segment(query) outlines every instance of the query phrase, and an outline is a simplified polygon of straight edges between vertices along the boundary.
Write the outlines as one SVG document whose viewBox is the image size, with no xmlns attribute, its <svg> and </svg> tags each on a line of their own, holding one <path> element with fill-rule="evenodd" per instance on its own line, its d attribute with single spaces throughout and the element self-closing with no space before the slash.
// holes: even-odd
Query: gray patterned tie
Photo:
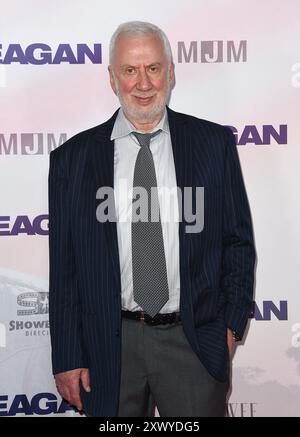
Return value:
<svg viewBox="0 0 300 437">
<path fill-rule="evenodd" d="M 151 151 L 149 147 L 151 139 L 162 131 L 158 130 L 157 132 L 144 134 L 133 132 L 137 139 L 141 147 L 137 156 L 134 173 L 133 187 L 142 187 L 147 191 L 148 197 L 148 221 L 132 221 L 132 259 L 133 287 L 134 299 L 146 313 L 153 317 L 156 315 L 169 299 L 168 285 L 165 254 L 162 229 L 159 212 L 159 205 L 156 176 L 153 158 Z M 156 215 L 157 221 L 151 221 L 151 210 Z"/>
</svg>

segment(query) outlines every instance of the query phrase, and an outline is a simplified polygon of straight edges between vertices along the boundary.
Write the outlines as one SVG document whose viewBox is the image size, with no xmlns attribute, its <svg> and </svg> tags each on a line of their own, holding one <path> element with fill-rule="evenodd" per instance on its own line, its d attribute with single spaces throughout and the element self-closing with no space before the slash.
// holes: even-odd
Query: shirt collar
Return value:
<svg viewBox="0 0 300 437">
<path fill-rule="evenodd" d="M 135 128 L 125 116 L 121 107 L 116 118 L 114 125 L 111 135 L 110 139 L 113 140 L 124 137 L 130 135 L 134 131 L 140 132 L 135 129 Z M 156 125 L 152 132 L 161 129 L 163 132 L 170 133 L 168 120 L 167 111 L 165 110 L 164 114 L 158 125 Z"/>
</svg>

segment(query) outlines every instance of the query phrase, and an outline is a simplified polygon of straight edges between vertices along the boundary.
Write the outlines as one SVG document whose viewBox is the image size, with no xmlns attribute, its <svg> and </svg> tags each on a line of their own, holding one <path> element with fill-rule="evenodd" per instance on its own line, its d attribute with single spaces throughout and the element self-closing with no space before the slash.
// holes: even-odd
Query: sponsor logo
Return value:
<svg viewBox="0 0 300 437">
<path fill-rule="evenodd" d="M 48 314 L 48 300 L 49 292 L 28 292 L 20 294 L 17 298 L 18 305 L 26 307 L 31 309 L 22 310 L 18 310 L 17 313 L 18 316 L 44 314 Z"/>
<path fill-rule="evenodd" d="M 288 321 L 288 301 L 285 300 L 279 301 L 279 307 L 272 301 L 267 300 L 258 305 L 256 302 L 253 302 L 253 309 L 250 318 L 253 318 L 258 321 L 270 321 L 272 316 L 280 321 Z"/>
<path fill-rule="evenodd" d="M 17 296 L 17 304 L 22 307 L 26 307 L 28 309 L 17 310 L 17 315 L 20 317 L 25 316 L 29 316 L 44 315 L 48 314 L 49 307 L 48 303 L 49 297 L 49 292 L 32 292 L 28 292 L 22 293 Z M 24 332 L 26 337 L 33 336 L 49 336 L 49 319 L 44 319 L 40 320 L 9 320 L 9 332 L 16 331 L 19 333 Z"/>
<path fill-rule="evenodd" d="M 0 133 L 0 155 L 39 155 L 48 154 L 62 144 L 67 140 L 67 133 L 61 133 L 57 135 L 53 133 L 21 133 L 19 134 L 15 133 L 7 134 Z"/>
<path fill-rule="evenodd" d="M 62 414 L 69 410 L 75 411 L 66 401 L 59 399 L 55 394 L 46 392 L 42 393 L 35 394 L 32 398 L 28 398 L 26 394 L 16 394 L 12 400 L 8 395 L 0 395 L 0 416 L 15 416 L 19 414 L 26 415 L 39 415 Z"/>
<path fill-rule="evenodd" d="M 236 139 L 237 145 L 244 146 L 248 144 L 261 145 L 269 145 L 272 143 L 281 144 L 287 144 L 287 124 L 280 124 L 278 129 L 272 125 L 263 125 L 260 129 L 254 125 L 248 125 L 244 126 L 242 132 L 238 132 L 237 128 L 232 126 L 228 126 L 232 131 Z"/>
<path fill-rule="evenodd" d="M 226 416 L 229 417 L 255 417 L 257 403 L 250 402 L 246 403 L 244 402 L 242 403 L 227 403 L 226 406 Z"/>
<path fill-rule="evenodd" d="M 10 272 L 3 269 L 0 273 L 0 292 L 5 310 L 2 316 L 0 327 L 0 347 L 6 347 L 6 354 L 15 354 L 17 350 L 22 350 L 32 344 L 31 339 L 39 337 L 42 344 L 48 345 L 49 339 L 49 322 L 48 318 L 49 308 L 49 293 L 43 288 L 47 285 L 44 280 L 41 285 L 35 286 L 32 282 L 36 280 L 31 276 L 27 277 L 14 271 Z M 25 338 L 29 338 L 27 344 Z"/>
<path fill-rule="evenodd" d="M 300 323 L 298 322 L 293 324 L 291 329 L 293 333 L 295 333 L 296 334 L 292 335 L 291 343 L 292 347 L 297 348 L 299 348 L 300 346 Z"/>
<path fill-rule="evenodd" d="M 102 64 L 102 44 L 93 44 L 92 48 L 85 44 L 77 44 L 75 49 L 72 48 L 70 44 L 59 44 L 56 49 L 51 48 L 48 44 L 40 43 L 33 43 L 24 48 L 19 44 L 10 44 L 6 47 L 2 44 L 0 44 L 0 64 L 11 64 L 13 63 L 39 65 L 50 64 L 60 64 L 64 63 L 73 64 L 85 64 L 87 60 L 93 64 Z"/>
<path fill-rule="evenodd" d="M 49 321 L 47 320 L 24 321 L 19 321 L 11 320 L 9 323 L 9 332 L 16 331 L 21 333 L 25 332 L 25 336 L 28 337 L 44 337 L 49 335 Z"/>
<path fill-rule="evenodd" d="M 293 74 L 292 73 L 291 81 L 291 85 L 296 88 L 299 88 L 300 86 L 300 63 L 296 63 L 292 65 L 291 70 Z"/>
<path fill-rule="evenodd" d="M 28 309 L 22 309 L 17 310 L 17 314 L 19 317 L 26 316 L 30 316 L 43 315 L 48 314 L 49 310 L 49 292 L 28 291 L 20 294 L 17 297 L 17 304 L 22 307 L 26 307 Z M 49 336 L 49 319 L 43 319 L 41 320 L 10 320 L 9 325 L 9 331 L 15 331 L 22 332 L 24 331 L 26 336 Z"/>
<path fill-rule="evenodd" d="M 1 323 L 0 324 L 0 348 L 5 348 L 6 346 L 6 328 L 5 324 Z"/>
<path fill-rule="evenodd" d="M 6 67 L 4 65 L 0 65 L 0 87 L 5 88 L 7 86 L 6 73 Z"/>
<path fill-rule="evenodd" d="M 0 216 L 0 236 L 16 236 L 20 234 L 35 235 L 39 235 L 48 236 L 48 214 L 43 214 L 37 216 L 32 219 L 25 215 L 17 216 L 15 220 L 11 221 L 10 216 Z"/>
<path fill-rule="evenodd" d="M 236 42 L 232 40 L 227 41 L 219 40 L 212 40 L 208 41 L 191 41 L 187 43 L 183 41 L 177 41 L 177 57 L 178 63 L 228 63 L 247 62 L 247 41 L 243 40 Z"/>
</svg>

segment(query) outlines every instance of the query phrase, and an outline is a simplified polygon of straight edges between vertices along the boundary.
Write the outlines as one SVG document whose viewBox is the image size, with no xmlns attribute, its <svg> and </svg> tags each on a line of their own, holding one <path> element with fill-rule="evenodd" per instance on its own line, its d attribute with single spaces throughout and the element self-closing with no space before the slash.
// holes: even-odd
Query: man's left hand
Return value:
<svg viewBox="0 0 300 437">
<path fill-rule="evenodd" d="M 233 357 L 236 345 L 236 344 L 233 332 L 228 327 L 227 329 L 227 341 L 229 353 L 230 359 L 234 358 Z"/>
</svg>

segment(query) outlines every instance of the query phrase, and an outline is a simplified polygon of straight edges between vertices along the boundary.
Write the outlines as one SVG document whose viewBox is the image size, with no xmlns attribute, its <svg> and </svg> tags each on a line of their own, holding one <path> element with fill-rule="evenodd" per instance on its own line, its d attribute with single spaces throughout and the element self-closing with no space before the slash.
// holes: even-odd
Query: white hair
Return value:
<svg viewBox="0 0 300 437">
<path fill-rule="evenodd" d="M 136 21 L 131 21 L 120 24 L 113 34 L 110 41 L 109 50 L 109 62 L 111 66 L 114 55 L 116 41 L 120 34 L 125 34 L 129 36 L 142 36 L 155 35 L 160 39 L 163 44 L 164 50 L 169 64 L 173 63 L 172 51 L 171 48 L 170 43 L 165 33 L 157 26 L 153 24 L 148 22 Z"/>
</svg>

